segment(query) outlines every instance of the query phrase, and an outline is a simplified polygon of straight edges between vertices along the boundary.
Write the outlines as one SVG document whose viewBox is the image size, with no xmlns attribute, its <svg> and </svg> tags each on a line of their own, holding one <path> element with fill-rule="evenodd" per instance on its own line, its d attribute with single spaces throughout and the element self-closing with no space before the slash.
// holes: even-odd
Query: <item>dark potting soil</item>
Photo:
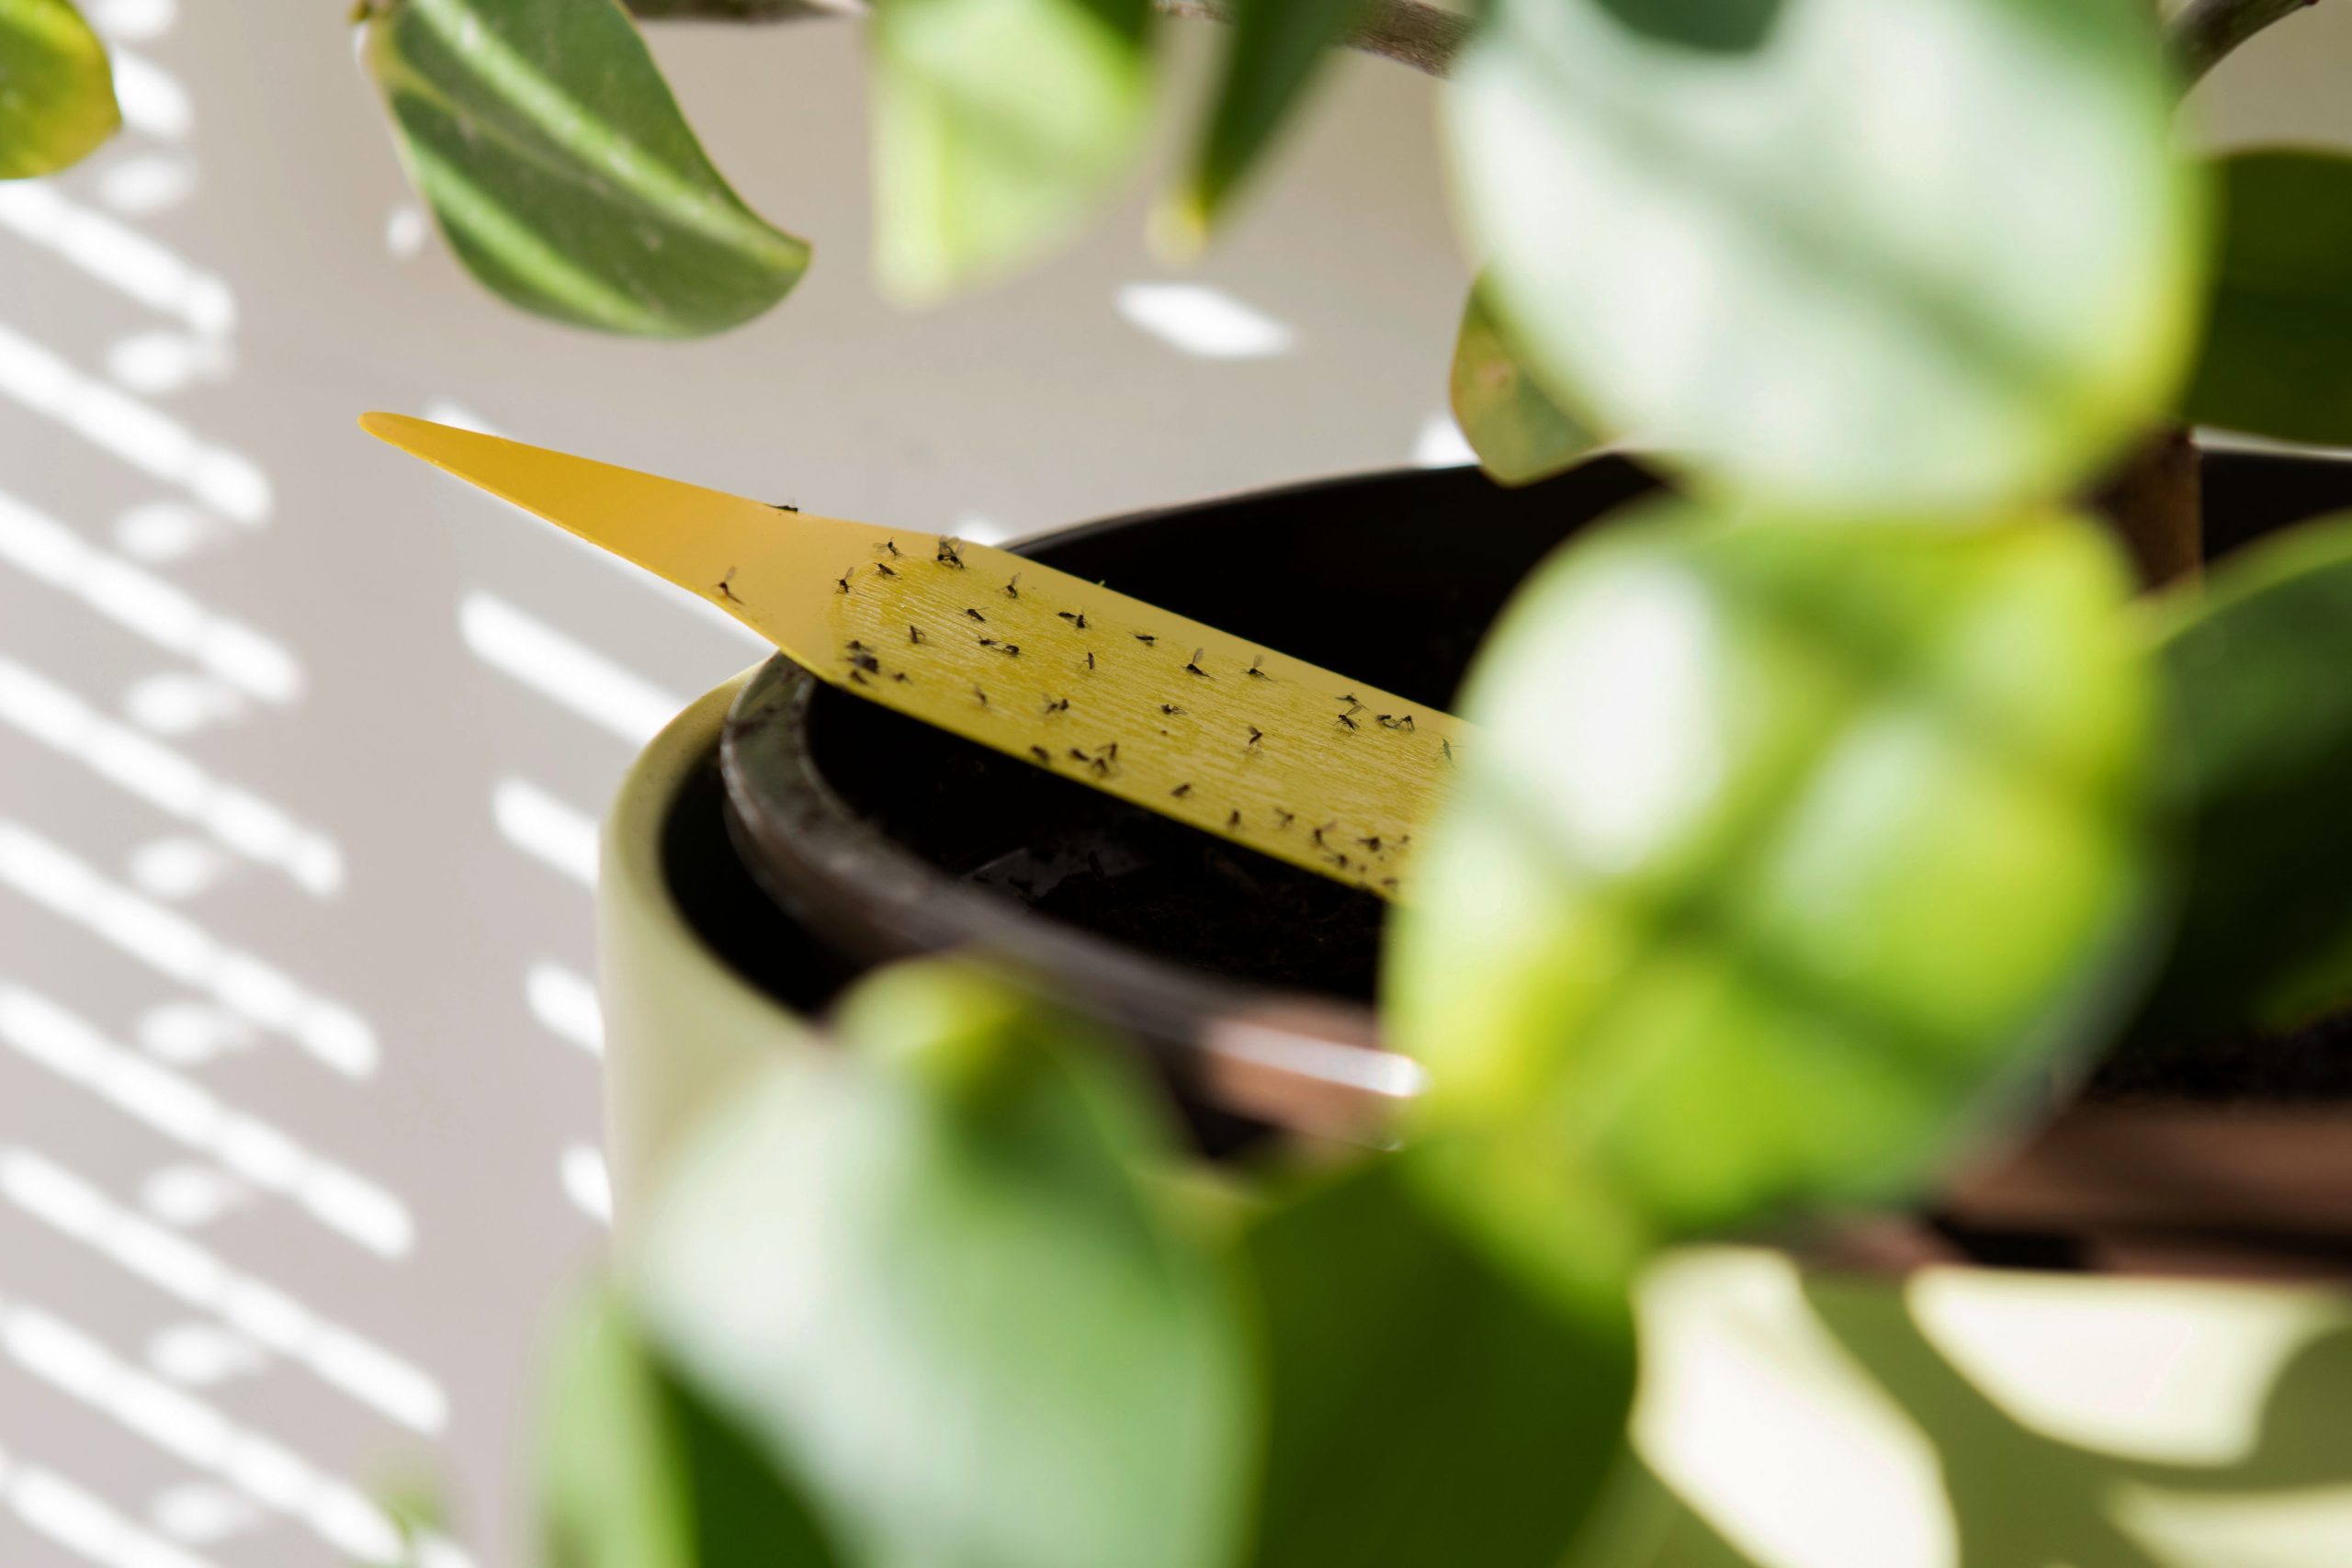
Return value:
<svg viewBox="0 0 2352 1568">
<path fill-rule="evenodd" d="M 2177 1045 L 2120 1050 L 2099 1064 L 2080 1092 L 2090 1102 L 2309 1103 L 2352 1100 L 2352 1009 L 2322 1018 L 2297 1030 L 2272 1034 L 2244 1033 Z"/>
</svg>

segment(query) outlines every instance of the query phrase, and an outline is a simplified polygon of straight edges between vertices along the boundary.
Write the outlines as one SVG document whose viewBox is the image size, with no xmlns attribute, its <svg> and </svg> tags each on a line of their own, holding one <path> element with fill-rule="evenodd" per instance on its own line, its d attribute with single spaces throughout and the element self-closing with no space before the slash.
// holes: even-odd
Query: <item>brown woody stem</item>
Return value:
<svg viewBox="0 0 2352 1568">
<path fill-rule="evenodd" d="M 2180 73 L 2183 88 L 2192 85 L 2223 58 L 2257 33 L 2287 17 L 2315 5 L 2318 0 L 2190 0 L 2167 27 L 2169 44 Z"/>
<path fill-rule="evenodd" d="M 2144 586 L 2154 589 L 2197 572 L 2203 556 L 2201 491 L 2198 449 L 2189 430 L 2177 426 L 2155 431 L 2132 452 L 2095 499 L 2097 507 L 2109 520 L 2134 559 Z"/>
<path fill-rule="evenodd" d="M 1351 47 L 1437 76 L 1446 75 L 1470 28 L 1469 18 L 1422 0 L 1371 0 L 1348 40 Z M 632 12 L 641 19 L 700 19 L 747 22 L 785 21 L 817 17 L 862 17 L 869 10 L 865 0 L 625 0 Z M 1153 0 L 1155 9 L 1167 16 L 1221 21 L 1231 20 L 1232 0 Z"/>
</svg>

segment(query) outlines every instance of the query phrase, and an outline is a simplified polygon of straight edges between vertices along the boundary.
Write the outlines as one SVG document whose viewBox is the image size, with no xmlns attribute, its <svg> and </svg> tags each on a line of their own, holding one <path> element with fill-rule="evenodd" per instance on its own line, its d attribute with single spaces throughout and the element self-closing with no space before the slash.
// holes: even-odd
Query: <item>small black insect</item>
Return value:
<svg viewBox="0 0 2352 1568">
<path fill-rule="evenodd" d="M 971 688 L 982 707 L 988 706 L 989 700 L 984 690 L 976 683 Z"/>
<path fill-rule="evenodd" d="M 893 672 L 893 680 L 899 683 L 911 683 L 910 676 L 902 671 Z"/>
<path fill-rule="evenodd" d="M 1353 731 L 1360 729 L 1360 726 L 1351 717 L 1346 715 L 1337 716 L 1337 723 L 1349 730 Z"/>
<path fill-rule="evenodd" d="M 1193 786 L 1187 783 L 1179 785 L 1171 791 L 1171 796 L 1178 798 L 1183 798 L 1189 796 Z"/>
<path fill-rule="evenodd" d="M 1006 597 L 1018 600 L 1019 596 L 1017 586 L 1020 572 L 1016 571 L 1005 585 L 1002 591 Z"/>
<path fill-rule="evenodd" d="M 940 539 L 934 559 L 939 563 L 958 570 L 963 570 L 965 565 L 960 557 L 959 541 L 952 537 Z"/>
<path fill-rule="evenodd" d="M 1393 875 L 1381 878 L 1381 886 L 1389 889 L 1394 890 L 1399 886 L 1399 879 Z"/>
<path fill-rule="evenodd" d="M 1182 716 L 1186 712 L 1180 707 L 1170 704 L 1161 704 L 1159 708 L 1164 715 L 1172 716 Z"/>
<path fill-rule="evenodd" d="M 1037 746 L 1032 746 L 1029 750 L 1041 765 L 1050 765 L 1052 761 L 1051 755 L 1045 748 Z"/>
<path fill-rule="evenodd" d="M 1454 761 L 1450 739 L 1442 739 L 1442 750 L 1446 761 L 1451 763 Z"/>
<path fill-rule="evenodd" d="M 979 647 L 998 647 L 997 639 L 983 636 L 977 638 Z"/>
<path fill-rule="evenodd" d="M 1351 693 L 1342 694 L 1337 699 L 1351 705 L 1351 711 L 1360 709 L 1364 705 L 1359 697 Z"/>
<path fill-rule="evenodd" d="M 1270 680 L 1273 678 L 1261 669 L 1264 655 L 1259 655 L 1254 658 L 1246 673 L 1250 677 L 1264 680 Z"/>
<path fill-rule="evenodd" d="M 1156 634 L 1135 634 L 1136 639 L 1148 645 L 1156 645 Z"/>
<path fill-rule="evenodd" d="M 850 661 L 856 669 L 874 673 L 880 673 L 879 660 L 871 652 L 860 651 L 849 655 Z"/>
<path fill-rule="evenodd" d="M 1400 718 L 1397 728 L 1408 732 L 1413 732 L 1416 728 L 1413 715 L 1408 714 Z"/>
<path fill-rule="evenodd" d="M 1241 813 L 1236 808 L 1229 815 L 1226 824 L 1226 829 L 1229 831 L 1238 829 L 1241 824 Z"/>
<path fill-rule="evenodd" d="M 1114 741 L 1105 745 L 1098 750 L 1102 756 L 1109 759 L 1115 759 L 1119 750 L 1119 744 Z"/>
<path fill-rule="evenodd" d="M 1093 760 L 1089 754 L 1076 747 L 1069 748 L 1069 754 L 1071 759 L 1082 762 L 1088 762 Z"/>
<path fill-rule="evenodd" d="M 967 607 L 964 613 L 971 619 L 985 624 L 987 618 L 976 609 Z"/>
<path fill-rule="evenodd" d="M 1295 813 L 1289 811 L 1277 808 L 1275 815 L 1278 829 L 1287 829 L 1295 820 Z"/>
<path fill-rule="evenodd" d="M 1248 726 L 1250 736 L 1249 745 L 1252 747 L 1258 746 L 1263 739 L 1263 732 L 1255 726 Z"/>
<path fill-rule="evenodd" d="M 1099 756 L 1091 760 L 1091 764 L 1096 771 L 1099 776 L 1108 777 L 1111 770 L 1109 760 Z"/>
<path fill-rule="evenodd" d="M 1324 833 L 1337 825 L 1335 821 L 1312 829 L 1310 834 L 1311 841 L 1318 848 L 1324 847 Z"/>
<path fill-rule="evenodd" d="M 786 502 L 769 503 L 773 509 L 784 512 L 797 513 L 800 510 L 797 505 Z"/>
<path fill-rule="evenodd" d="M 878 575 L 888 578 L 896 578 L 899 574 L 886 563 L 876 562 L 876 570 Z"/>
<path fill-rule="evenodd" d="M 1084 614 L 1065 611 L 1057 613 L 1060 618 L 1071 622 L 1076 629 L 1088 629 L 1088 624 Z"/>
<path fill-rule="evenodd" d="M 1021 651 L 1019 645 L 1004 644 L 1002 650 L 1008 657 L 1018 657 Z"/>
<path fill-rule="evenodd" d="M 1375 853 L 1381 852 L 1382 840 L 1377 835 L 1361 838 L 1356 840 L 1359 844 Z"/>
<path fill-rule="evenodd" d="M 1066 697 L 1046 703 L 1043 712 L 1047 715 L 1069 711 L 1070 705 L 1069 700 Z"/>
<path fill-rule="evenodd" d="M 886 539 L 882 547 L 894 558 L 903 558 L 903 554 L 896 545 L 894 539 Z"/>
<path fill-rule="evenodd" d="M 853 668 L 849 672 L 849 679 L 852 682 L 863 685 L 871 684 L 867 681 L 865 674 L 861 670 Z"/>
<path fill-rule="evenodd" d="M 850 579 L 852 573 L 846 570 L 837 581 L 838 589 L 841 593 L 847 594 L 851 590 Z"/>
<path fill-rule="evenodd" d="M 919 626 L 910 624 L 909 626 L 910 643 L 919 645 L 923 641 L 923 636 Z"/>
<path fill-rule="evenodd" d="M 1086 656 L 1087 668 L 1091 671 L 1096 668 L 1095 655 L 1090 650 Z"/>
<path fill-rule="evenodd" d="M 851 638 L 845 645 L 846 649 L 853 652 L 862 651 L 865 650 L 865 646 L 860 639 Z"/>
<path fill-rule="evenodd" d="M 1206 671 L 1199 668 L 1199 661 L 1205 649 L 1196 648 L 1193 654 L 1192 658 L 1184 667 L 1187 671 L 1202 678 L 1211 678 Z"/>
<path fill-rule="evenodd" d="M 730 603 L 741 604 L 744 602 L 735 593 L 730 584 L 737 569 L 730 567 L 715 587 L 714 592 Z"/>
</svg>

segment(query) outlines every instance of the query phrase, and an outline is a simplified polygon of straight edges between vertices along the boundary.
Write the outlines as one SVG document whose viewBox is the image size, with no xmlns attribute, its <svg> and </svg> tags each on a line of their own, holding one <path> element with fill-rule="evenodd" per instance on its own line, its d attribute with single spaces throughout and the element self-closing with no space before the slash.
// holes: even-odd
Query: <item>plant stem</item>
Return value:
<svg viewBox="0 0 2352 1568">
<path fill-rule="evenodd" d="M 2094 500 L 2139 567 L 2143 585 L 2153 590 L 2199 570 L 2203 551 L 2201 494 L 2199 452 L 2189 430 L 2174 425 L 2154 431 L 2132 453 Z"/>
<path fill-rule="evenodd" d="M 1470 18 L 1423 0 L 1368 0 L 1363 16 L 1348 39 L 1349 46 L 1436 76 L 1445 76 L 1471 27 Z M 815 17 L 861 17 L 868 13 L 867 0 L 625 0 L 639 19 L 697 19 L 750 22 L 785 21 Z M 1163 15 L 1224 22 L 1231 19 L 1234 0 L 1153 0 L 1154 8 Z"/>
<path fill-rule="evenodd" d="M 1369 0 L 1346 40 L 1351 48 L 1401 63 L 1436 77 L 1448 76 L 1453 60 L 1471 28 L 1471 18 L 1419 0 Z M 1230 23 L 1236 0 L 1154 0 L 1155 8 L 1164 15 Z"/>
<path fill-rule="evenodd" d="M 2179 69 L 2184 89 L 2200 80 L 2216 63 L 2257 33 L 2291 14 L 2317 4 L 2317 0 L 2191 0 L 2167 27 L 2171 50 Z"/>
</svg>

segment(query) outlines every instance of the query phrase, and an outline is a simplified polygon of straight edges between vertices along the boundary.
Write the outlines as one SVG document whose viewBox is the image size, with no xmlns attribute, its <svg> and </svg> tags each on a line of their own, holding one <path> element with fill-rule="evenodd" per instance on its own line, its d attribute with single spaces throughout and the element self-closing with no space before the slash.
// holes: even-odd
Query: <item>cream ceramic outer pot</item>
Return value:
<svg viewBox="0 0 2352 1568">
<path fill-rule="evenodd" d="M 1634 1425 L 1638 1450 L 1675 1504 L 1611 1539 L 1606 1558 L 1636 1568 L 2345 1568 L 2352 1563 L 2352 1292 L 2332 1287 L 1943 1266 L 1875 1272 L 1838 1271 L 1766 1250 L 1705 1247 L 1673 1255 L 1651 1273 L 1640 1300 L 1645 1370 Z M 610 1156 L 621 1241 L 696 1117 L 760 1059 L 809 1045 L 809 1023 L 749 981 L 697 932 L 671 890 L 662 847 L 678 802 L 712 757 L 741 677 L 698 700 L 653 741 L 630 771 L 605 826 L 599 901 Z"/>
</svg>

